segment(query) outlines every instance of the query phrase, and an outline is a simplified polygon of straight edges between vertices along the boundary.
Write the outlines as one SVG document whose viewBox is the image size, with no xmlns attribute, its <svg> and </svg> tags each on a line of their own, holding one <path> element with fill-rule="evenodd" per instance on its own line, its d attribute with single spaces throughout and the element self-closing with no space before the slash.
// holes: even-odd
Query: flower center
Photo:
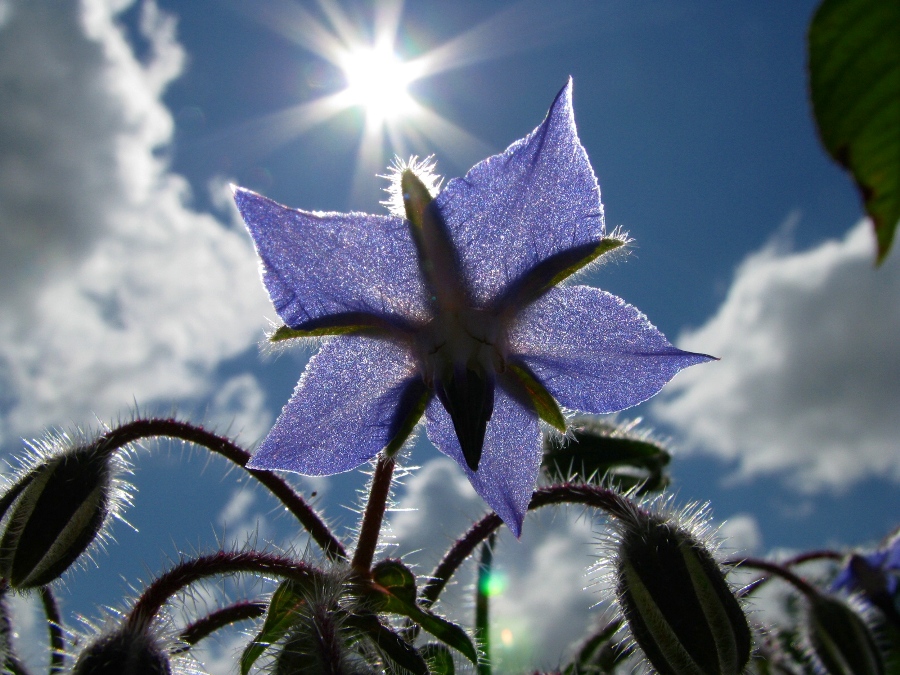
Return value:
<svg viewBox="0 0 900 675">
<path fill-rule="evenodd" d="M 496 316 L 483 310 L 465 308 L 460 310 L 439 312 L 429 325 L 422 331 L 418 345 L 420 365 L 426 384 L 433 389 L 451 417 L 464 456 L 469 467 L 475 472 L 478 468 L 487 424 L 493 411 L 496 374 L 505 371 L 505 336 L 501 323 Z"/>
</svg>

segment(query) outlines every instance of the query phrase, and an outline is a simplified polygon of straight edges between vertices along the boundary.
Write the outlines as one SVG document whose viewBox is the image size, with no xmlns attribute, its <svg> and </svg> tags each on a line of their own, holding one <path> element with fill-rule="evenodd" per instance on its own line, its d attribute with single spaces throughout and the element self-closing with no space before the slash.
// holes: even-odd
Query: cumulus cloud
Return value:
<svg viewBox="0 0 900 675">
<path fill-rule="evenodd" d="M 896 349 L 900 326 L 900 257 L 892 255 L 879 270 L 873 269 L 872 236 L 868 223 L 859 223 L 841 241 L 829 240 L 805 252 L 787 252 L 776 242 L 749 256 L 739 267 L 726 298 L 718 312 L 705 325 L 682 336 L 678 346 L 721 356 L 720 362 L 681 373 L 654 404 L 653 413 L 678 431 L 688 446 L 737 462 L 739 477 L 782 473 L 790 476 L 791 484 L 811 492 L 829 488 L 838 491 L 872 475 L 900 482 L 900 350 Z"/>
<path fill-rule="evenodd" d="M 173 132 L 172 117 L 160 99 L 167 85 L 180 73 L 185 56 L 176 39 L 174 19 L 159 11 L 153 2 L 143 2 L 139 29 L 148 55 L 140 60 L 116 18 L 131 2 L 19 0 L 5 3 L 0 31 L 0 84 L 5 110 L 0 119 L 0 393 L 0 440 L 34 434 L 47 425 L 91 424 L 95 415 L 105 421 L 128 409 L 134 400 L 143 405 L 209 396 L 211 376 L 220 361 L 252 347 L 269 306 L 259 283 L 256 260 L 249 239 L 231 223 L 191 208 L 188 182 L 168 168 L 164 152 Z M 234 396 L 254 397 L 246 382 L 236 382 Z"/>
</svg>

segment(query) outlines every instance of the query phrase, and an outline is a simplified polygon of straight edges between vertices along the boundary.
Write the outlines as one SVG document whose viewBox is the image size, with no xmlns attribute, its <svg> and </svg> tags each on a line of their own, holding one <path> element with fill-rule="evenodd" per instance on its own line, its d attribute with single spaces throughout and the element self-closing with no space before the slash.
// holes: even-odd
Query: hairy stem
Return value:
<svg viewBox="0 0 900 675">
<path fill-rule="evenodd" d="M 187 652 L 194 645 L 214 632 L 226 626 L 242 621 L 258 618 L 265 615 L 269 603 L 261 602 L 245 601 L 236 603 L 220 609 L 191 623 L 181 631 L 179 639 L 187 645 L 172 652 L 175 654 Z"/>
<path fill-rule="evenodd" d="M 779 564 L 784 568 L 789 568 L 806 562 L 825 559 L 838 560 L 843 559 L 844 555 L 835 551 L 827 550 L 820 550 L 803 553 L 788 559 Z M 755 591 L 760 587 L 772 579 L 773 575 L 766 575 L 755 580 L 743 588 L 739 593 L 739 597 L 745 597 Z M 724 565 L 734 567 L 740 566 L 745 562 L 745 558 L 733 558 L 724 562 Z"/>
<path fill-rule="evenodd" d="M 49 673 L 53 675 L 63 672 L 65 661 L 65 642 L 62 630 L 62 623 L 58 605 L 54 596 L 49 586 L 42 586 L 40 590 L 40 597 L 47 621 L 51 651 Z"/>
<path fill-rule="evenodd" d="M 382 454 L 378 458 L 371 482 L 369 495 L 362 521 L 356 549 L 351 563 L 353 568 L 364 575 L 369 575 L 379 539 L 384 514 L 386 510 L 395 463 L 393 459 Z"/>
<path fill-rule="evenodd" d="M 149 625 L 165 603 L 173 596 L 189 585 L 203 579 L 213 576 L 237 573 L 254 573 L 264 576 L 271 576 L 291 579 L 304 580 L 320 574 L 318 570 L 291 558 L 253 551 L 239 552 L 230 552 L 220 551 L 213 554 L 182 562 L 155 580 L 142 594 L 126 618 L 125 625 L 137 632 Z"/>
<path fill-rule="evenodd" d="M 321 547 L 328 558 L 334 560 L 347 558 L 346 550 L 321 518 L 290 485 L 277 475 L 270 472 L 246 469 L 251 454 L 227 439 L 197 426 L 174 419 L 150 418 L 140 419 L 118 426 L 99 437 L 95 443 L 99 449 L 110 453 L 128 444 L 144 438 L 167 437 L 182 440 L 199 445 L 225 457 L 245 470 L 273 493 L 309 533 L 313 540 Z"/>
<path fill-rule="evenodd" d="M 533 493 L 528 509 L 534 510 L 547 506 L 561 504 L 580 504 L 600 509 L 613 516 L 625 518 L 631 517 L 638 508 L 626 498 L 611 489 L 585 484 L 567 483 L 540 488 Z M 477 522 L 449 549 L 433 572 L 431 578 L 422 591 L 422 603 L 427 607 L 431 606 L 437 599 L 449 580 L 459 567 L 473 552 L 477 546 L 502 526 L 502 521 L 498 515 L 492 512 Z"/>
<path fill-rule="evenodd" d="M 779 577 L 786 581 L 792 585 L 809 599 L 817 599 L 820 595 L 819 591 L 807 582 L 783 566 L 775 563 L 760 559 L 750 558 L 745 558 L 740 563 L 741 567 L 761 570 Z"/>
</svg>

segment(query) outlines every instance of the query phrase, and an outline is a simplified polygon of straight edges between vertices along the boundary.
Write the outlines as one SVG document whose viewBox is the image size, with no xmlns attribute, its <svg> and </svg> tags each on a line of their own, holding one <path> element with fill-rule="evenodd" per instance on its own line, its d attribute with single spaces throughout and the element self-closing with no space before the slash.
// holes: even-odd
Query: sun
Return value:
<svg viewBox="0 0 900 675">
<path fill-rule="evenodd" d="M 388 44 L 357 47 L 341 55 L 340 66 L 346 80 L 346 88 L 343 93 L 349 106 L 361 106 L 376 123 L 407 116 L 416 109 L 416 103 L 408 91 L 408 86 L 420 76 L 413 64 L 402 61 Z"/>
</svg>

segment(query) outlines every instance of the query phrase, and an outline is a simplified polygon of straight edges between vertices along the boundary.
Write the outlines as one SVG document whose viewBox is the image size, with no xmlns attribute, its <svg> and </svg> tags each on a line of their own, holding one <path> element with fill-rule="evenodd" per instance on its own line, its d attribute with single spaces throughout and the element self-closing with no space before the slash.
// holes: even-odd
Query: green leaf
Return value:
<svg viewBox="0 0 900 675">
<path fill-rule="evenodd" d="M 381 623 L 375 614 L 368 613 L 364 614 L 350 614 L 345 620 L 347 625 L 357 629 L 366 635 L 379 649 L 386 656 L 398 666 L 415 675 L 429 675 L 429 669 L 424 657 L 415 647 L 404 640 L 396 633 Z"/>
<path fill-rule="evenodd" d="M 877 262 L 883 261 L 890 248 L 900 216 L 900 4 L 894 0 L 824 0 L 812 20 L 808 37 L 810 86 L 813 109 L 823 145 L 835 160 L 849 171 L 862 194 L 866 211 L 874 223 L 878 245 Z"/>
<path fill-rule="evenodd" d="M 455 668 L 451 652 L 443 643 L 429 643 L 420 648 L 420 653 L 427 661 L 431 675 L 455 675 Z"/>
<path fill-rule="evenodd" d="M 282 583 L 274 593 L 261 631 L 246 647 L 241 658 L 241 674 L 246 675 L 255 662 L 266 650 L 270 646 L 286 634 L 295 623 L 298 609 L 306 602 L 302 584 L 294 579 Z"/>
<path fill-rule="evenodd" d="M 669 483 L 664 470 L 671 457 L 665 448 L 657 442 L 636 431 L 633 423 L 621 427 L 588 418 L 579 418 L 573 421 L 568 436 L 561 439 L 545 437 L 542 467 L 552 482 L 576 479 L 592 482 L 607 479 L 622 489 L 627 489 L 640 485 L 642 491 L 659 490 Z"/>
<path fill-rule="evenodd" d="M 473 663 L 477 663 L 477 651 L 470 637 L 461 627 L 419 606 L 416 599 L 417 595 L 415 577 L 411 570 L 398 560 L 385 560 L 377 564 L 372 570 L 373 580 L 378 587 L 379 610 L 404 616 L 412 620 L 424 630 L 460 652 Z"/>
</svg>

